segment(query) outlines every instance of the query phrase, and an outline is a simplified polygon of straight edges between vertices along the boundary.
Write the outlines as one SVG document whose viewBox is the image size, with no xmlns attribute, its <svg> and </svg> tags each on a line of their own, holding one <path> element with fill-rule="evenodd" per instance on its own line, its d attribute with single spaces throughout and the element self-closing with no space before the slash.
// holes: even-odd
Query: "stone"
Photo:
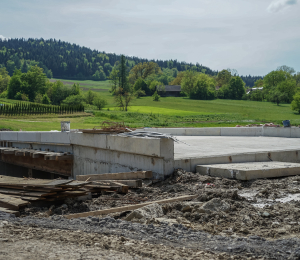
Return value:
<svg viewBox="0 0 300 260">
<path fill-rule="evenodd" d="M 219 198 L 215 198 L 203 204 L 203 206 L 197 211 L 200 213 L 204 213 L 217 212 L 221 211 L 225 212 L 229 212 L 230 208 L 230 205 L 224 201 Z"/>
<path fill-rule="evenodd" d="M 125 219 L 125 220 L 130 221 L 135 218 L 138 219 L 148 219 L 159 218 L 163 216 L 164 214 L 161 205 L 157 204 L 158 203 L 155 203 L 151 204 L 135 210 L 130 213 Z"/>
<path fill-rule="evenodd" d="M 262 215 L 264 217 L 270 217 L 270 214 L 267 212 L 263 212 Z"/>
</svg>

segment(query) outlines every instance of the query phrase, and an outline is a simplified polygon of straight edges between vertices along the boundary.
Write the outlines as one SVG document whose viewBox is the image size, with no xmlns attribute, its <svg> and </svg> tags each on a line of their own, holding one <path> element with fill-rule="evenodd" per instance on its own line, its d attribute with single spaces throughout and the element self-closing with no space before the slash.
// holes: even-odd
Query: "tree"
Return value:
<svg viewBox="0 0 300 260">
<path fill-rule="evenodd" d="M 280 66 L 277 68 L 277 71 L 282 71 L 286 72 L 290 74 L 294 74 L 296 71 L 295 72 L 294 68 L 284 65 Z"/>
<path fill-rule="evenodd" d="M 156 90 L 155 92 L 152 97 L 153 97 L 153 101 L 159 101 L 160 97 L 160 96 L 157 92 Z"/>
<path fill-rule="evenodd" d="M 34 101 L 36 103 L 42 103 L 43 95 L 39 93 L 38 93 L 35 98 Z"/>
<path fill-rule="evenodd" d="M 207 75 L 202 73 L 201 73 L 197 75 L 193 88 L 190 94 L 190 98 L 204 100 L 211 100 L 215 98 L 215 83 L 214 79 Z"/>
<path fill-rule="evenodd" d="M 146 96 L 146 94 L 144 90 L 140 89 L 139 88 L 136 92 L 135 90 L 135 94 L 137 98 L 139 98 L 143 96 Z"/>
<path fill-rule="evenodd" d="M 169 83 L 171 85 L 181 85 L 183 77 L 184 77 L 184 72 L 179 72 L 174 80 Z"/>
<path fill-rule="evenodd" d="M 291 103 L 292 110 L 297 111 L 300 115 L 300 94 L 299 92 L 295 94 L 293 98 L 293 101 Z"/>
<path fill-rule="evenodd" d="M 245 93 L 245 84 L 242 79 L 238 76 L 234 76 L 236 77 L 232 77 L 229 83 L 230 84 L 229 93 L 229 98 L 232 99 L 240 100 Z"/>
<path fill-rule="evenodd" d="M 128 81 L 127 72 L 126 62 L 125 57 L 123 54 L 121 57 L 121 61 L 119 67 L 119 81 L 118 88 L 114 91 L 115 97 L 115 102 L 120 109 L 124 111 L 128 111 L 128 107 L 130 103 L 134 98 L 134 94 L 132 90 L 132 88 Z"/>
<path fill-rule="evenodd" d="M 93 100 L 93 105 L 94 105 L 100 110 L 106 106 L 107 104 L 107 103 L 106 99 L 102 98 L 101 97 L 100 95 L 96 95 Z"/>
<path fill-rule="evenodd" d="M 81 95 L 71 95 L 72 96 L 68 96 L 66 99 L 62 101 L 62 104 L 70 106 L 74 106 L 83 105 L 84 99 L 85 98 Z"/>
<path fill-rule="evenodd" d="M 110 92 L 113 94 L 114 94 L 118 87 L 119 81 L 119 70 L 115 67 L 114 67 L 111 72 L 109 77 L 110 81 L 111 88 Z"/>
<path fill-rule="evenodd" d="M 287 98 L 287 94 L 276 89 L 275 89 L 270 92 L 268 97 L 269 101 L 270 101 L 277 104 L 277 106 L 281 103 L 285 101 Z"/>
<path fill-rule="evenodd" d="M 136 93 L 139 90 L 145 91 L 143 92 L 148 95 L 150 94 L 150 90 L 147 85 L 145 81 L 141 78 L 139 78 L 135 83 L 133 88 Z"/>
<path fill-rule="evenodd" d="M 44 94 L 42 100 L 42 104 L 51 104 L 51 102 L 47 94 Z"/>
<path fill-rule="evenodd" d="M 89 91 L 86 93 L 85 98 L 87 104 L 93 104 L 93 101 L 96 95 L 96 93 L 92 91 L 91 90 L 90 88 Z"/>
<path fill-rule="evenodd" d="M 5 67 L 1 68 L 0 69 L 0 93 L 7 90 L 9 84 L 10 78 L 10 77 Z"/>
<path fill-rule="evenodd" d="M 219 72 L 216 78 L 217 84 L 220 87 L 229 83 L 232 75 L 230 74 L 232 73 L 227 70 L 223 70 Z"/>
<path fill-rule="evenodd" d="M 181 85 L 181 91 L 185 93 L 190 97 L 193 90 L 196 79 L 197 73 L 194 71 L 186 71 L 184 74 Z"/>
<path fill-rule="evenodd" d="M 131 70 L 129 74 L 129 80 L 131 84 L 134 84 L 136 80 L 140 78 L 145 79 L 149 76 L 153 74 L 160 74 L 161 72 L 161 70 L 157 63 L 153 62 L 143 62 L 145 63 L 140 63 L 134 66 Z"/>
</svg>

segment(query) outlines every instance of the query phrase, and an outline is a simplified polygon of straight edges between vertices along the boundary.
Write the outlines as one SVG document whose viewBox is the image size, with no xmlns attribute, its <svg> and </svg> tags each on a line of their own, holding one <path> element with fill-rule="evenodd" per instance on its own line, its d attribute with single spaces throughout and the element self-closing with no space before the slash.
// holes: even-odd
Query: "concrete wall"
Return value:
<svg viewBox="0 0 300 260">
<path fill-rule="evenodd" d="M 73 172 L 73 178 L 77 175 L 82 175 L 108 173 L 112 173 L 139 170 L 152 170 L 156 178 L 161 178 L 172 173 L 174 168 L 174 142 L 170 139 L 151 138 L 129 137 L 125 137 L 114 135 L 108 135 L 61 132 L 0 132 L 0 141 L 5 141 L 7 147 L 9 141 L 9 146 L 13 147 L 43 150 L 48 150 L 56 152 L 69 152 L 74 155 Z"/>
<path fill-rule="evenodd" d="M 300 137 L 300 127 L 291 127 L 287 128 L 281 127 L 219 127 L 221 128 L 215 127 L 210 128 L 145 128 L 144 131 L 150 131 L 169 134 L 180 136 L 260 136 L 277 137 L 296 138 Z"/>
</svg>

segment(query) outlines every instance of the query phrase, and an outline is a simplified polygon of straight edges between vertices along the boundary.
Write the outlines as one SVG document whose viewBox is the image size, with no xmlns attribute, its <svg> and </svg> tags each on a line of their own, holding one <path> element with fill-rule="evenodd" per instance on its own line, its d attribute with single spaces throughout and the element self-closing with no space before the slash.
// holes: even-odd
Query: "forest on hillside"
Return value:
<svg viewBox="0 0 300 260">
<path fill-rule="evenodd" d="M 99 51 L 62 41 L 53 39 L 46 40 L 42 39 L 22 39 L 14 39 L 0 40 L 0 68 L 5 66 L 8 72 L 12 77 L 15 69 L 20 69 L 24 74 L 32 67 L 36 65 L 43 69 L 48 78 L 81 79 L 106 80 L 115 66 L 119 64 L 121 56 L 113 53 L 107 53 Z M 190 63 L 182 62 L 175 60 L 151 60 L 135 57 L 126 56 L 126 65 L 130 71 L 136 65 L 140 63 L 152 61 L 156 63 L 162 70 L 167 69 L 173 71 L 173 77 L 176 77 L 178 72 L 190 70 L 197 72 L 201 72 L 211 76 L 216 76 L 219 71 L 214 71 L 209 68 L 198 63 L 194 64 Z M 255 82 L 263 77 L 247 75 L 249 76 L 241 76 L 247 87 L 253 87 Z"/>
</svg>

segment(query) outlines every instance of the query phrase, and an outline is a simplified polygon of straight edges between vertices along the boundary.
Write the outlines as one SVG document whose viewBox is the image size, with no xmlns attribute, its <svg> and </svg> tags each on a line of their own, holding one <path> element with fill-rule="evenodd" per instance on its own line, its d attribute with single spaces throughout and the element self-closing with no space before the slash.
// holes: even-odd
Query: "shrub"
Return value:
<svg viewBox="0 0 300 260">
<path fill-rule="evenodd" d="M 152 97 L 153 97 L 153 101 L 159 101 L 160 97 L 157 92 L 156 90 L 155 92 Z"/>
</svg>

